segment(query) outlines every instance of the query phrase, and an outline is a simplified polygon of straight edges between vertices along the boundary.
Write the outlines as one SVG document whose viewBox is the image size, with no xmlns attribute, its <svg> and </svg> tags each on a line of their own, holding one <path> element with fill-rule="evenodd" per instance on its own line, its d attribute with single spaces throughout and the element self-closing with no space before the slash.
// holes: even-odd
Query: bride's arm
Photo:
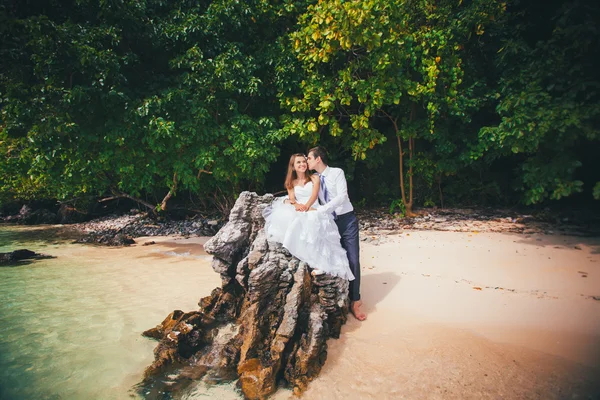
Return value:
<svg viewBox="0 0 600 400">
<path fill-rule="evenodd" d="M 288 199 L 284 201 L 285 204 L 289 204 L 293 205 L 296 211 L 306 211 L 306 206 L 302 204 L 298 203 L 295 197 L 295 192 L 293 188 L 292 189 L 288 189 Z"/>
<path fill-rule="evenodd" d="M 290 204 L 294 205 L 295 203 L 296 205 L 295 192 L 293 188 L 292 189 L 288 189 L 288 199 L 285 200 L 284 203 Z"/>
<path fill-rule="evenodd" d="M 320 184 L 320 180 L 318 176 L 317 175 L 313 175 L 312 174 L 311 179 L 313 183 L 313 189 L 311 195 L 309 199 L 306 203 L 307 211 L 314 204 L 318 197 L 319 190 Z"/>
</svg>

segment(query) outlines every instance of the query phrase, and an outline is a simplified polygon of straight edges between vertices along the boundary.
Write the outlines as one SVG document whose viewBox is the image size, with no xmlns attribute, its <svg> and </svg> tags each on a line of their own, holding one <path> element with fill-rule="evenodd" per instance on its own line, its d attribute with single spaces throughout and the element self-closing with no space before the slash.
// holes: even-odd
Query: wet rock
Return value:
<svg viewBox="0 0 600 400">
<path fill-rule="evenodd" d="M 125 234 L 119 234 L 114 237 L 112 243 L 111 241 L 110 245 L 119 246 L 127 246 L 133 244 L 135 244 L 135 241 L 129 236 Z"/>
<path fill-rule="evenodd" d="M 155 352 L 155 362 L 147 369 L 141 391 L 172 392 L 185 387 L 190 380 L 204 379 L 210 381 L 237 380 L 246 399 L 263 399 L 276 391 L 279 383 L 290 387 L 297 393 L 304 391 L 311 380 L 318 375 L 327 357 L 327 338 L 339 336 L 342 325 L 346 322 L 348 310 L 348 281 L 327 275 L 311 276 L 309 266 L 292 256 L 281 244 L 267 241 L 263 228 L 262 210 L 274 199 L 272 195 L 259 196 L 254 193 L 243 192 L 236 201 L 226 225 L 203 246 L 213 257 L 213 268 L 221 275 L 223 284 L 208 296 L 200 300 L 199 310 L 187 313 L 175 310 L 159 326 L 144 333 L 160 340 Z"/>
<path fill-rule="evenodd" d="M 31 251 L 27 249 L 21 249 L 6 253 L 0 253 L 0 266 L 6 266 L 18 264 L 21 261 L 39 259 L 53 258 L 52 256 L 41 254 Z"/>
<path fill-rule="evenodd" d="M 134 239 L 130 236 L 123 233 L 119 233 L 112 230 L 96 233 L 92 233 L 76 240 L 75 243 L 89 243 L 100 244 L 108 246 L 128 246 L 135 243 Z"/>
</svg>

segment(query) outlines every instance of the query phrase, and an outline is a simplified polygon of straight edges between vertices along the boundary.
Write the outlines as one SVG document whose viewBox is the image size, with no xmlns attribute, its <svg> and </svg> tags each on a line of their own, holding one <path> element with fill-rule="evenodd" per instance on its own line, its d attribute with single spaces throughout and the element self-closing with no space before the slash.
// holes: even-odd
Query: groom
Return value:
<svg viewBox="0 0 600 400">
<path fill-rule="evenodd" d="M 340 234 L 342 247 L 346 250 L 350 268 L 355 278 L 349 285 L 350 311 L 360 321 L 366 320 L 366 314 L 359 308 L 363 305 L 360 296 L 360 273 L 359 250 L 359 225 L 348 196 L 346 179 L 342 169 L 329 167 L 327 153 L 323 148 L 317 146 L 309 150 L 307 161 L 309 169 L 316 171 L 320 177 L 319 201 L 322 205 L 323 211 L 333 214 Z"/>
</svg>

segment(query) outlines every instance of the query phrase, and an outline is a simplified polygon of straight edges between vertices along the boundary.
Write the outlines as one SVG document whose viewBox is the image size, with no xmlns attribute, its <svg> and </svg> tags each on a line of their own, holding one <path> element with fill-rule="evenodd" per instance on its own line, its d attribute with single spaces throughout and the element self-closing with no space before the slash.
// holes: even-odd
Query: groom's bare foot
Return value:
<svg viewBox="0 0 600 400">
<path fill-rule="evenodd" d="M 362 321 L 366 320 L 367 316 L 364 312 L 359 309 L 362 305 L 362 301 L 358 301 L 352 302 L 350 306 L 350 310 L 351 312 L 357 320 Z"/>
</svg>

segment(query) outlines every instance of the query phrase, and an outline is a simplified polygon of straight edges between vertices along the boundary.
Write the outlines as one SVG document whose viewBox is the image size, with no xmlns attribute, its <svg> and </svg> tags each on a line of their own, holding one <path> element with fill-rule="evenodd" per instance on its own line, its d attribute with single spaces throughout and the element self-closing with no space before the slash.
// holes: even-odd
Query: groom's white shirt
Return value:
<svg viewBox="0 0 600 400">
<path fill-rule="evenodd" d="M 326 187 L 329 194 L 330 202 L 325 204 L 324 203 L 324 199 L 319 199 L 322 205 L 321 207 L 324 212 L 331 213 L 335 212 L 337 216 L 353 211 L 353 207 L 349 199 L 347 189 L 347 184 L 343 170 L 339 168 L 335 168 L 327 166 L 325 170 L 321 174 L 324 178 Z"/>
</svg>

